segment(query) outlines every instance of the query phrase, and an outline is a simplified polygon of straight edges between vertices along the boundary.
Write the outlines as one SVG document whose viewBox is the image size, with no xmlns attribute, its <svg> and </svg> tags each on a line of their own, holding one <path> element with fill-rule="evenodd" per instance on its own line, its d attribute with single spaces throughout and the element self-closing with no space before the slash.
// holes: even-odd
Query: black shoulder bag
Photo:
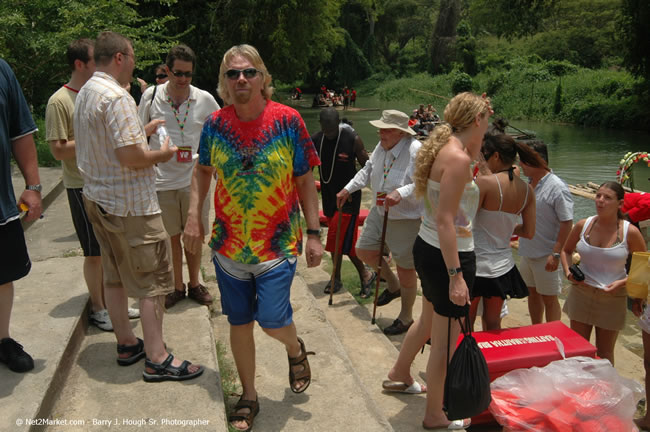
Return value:
<svg viewBox="0 0 650 432">
<path fill-rule="evenodd" d="M 486 410 L 491 402 L 490 381 L 487 363 L 475 339 L 471 333 L 469 314 L 466 315 L 464 324 L 460 318 L 459 321 L 464 337 L 449 362 L 451 317 L 448 322 L 447 372 L 445 382 L 443 405 L 443 409 L 449 420 L 456 420 L 470 418 L 479 414 Z"/>
</svg>

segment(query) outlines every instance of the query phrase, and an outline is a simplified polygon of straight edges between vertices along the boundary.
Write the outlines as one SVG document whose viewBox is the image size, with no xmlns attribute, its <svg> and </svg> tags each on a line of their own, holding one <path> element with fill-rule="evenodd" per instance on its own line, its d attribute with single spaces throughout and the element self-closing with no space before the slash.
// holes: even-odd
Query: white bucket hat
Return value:
<svg viewBox="0 0 650 432">
<path fill-rule="evenodd" d="M 400 111 L 396 110 L 384 110 L 380 119 L 376 120 L 369 121 L 370 124 L 377 128 L 382 129 L 397 129 L 406 132 L 411 135 L 416 135 L 416 132 L 411 129 L 408 125 L 409 117 L 404 113 Z"/>
</svg>

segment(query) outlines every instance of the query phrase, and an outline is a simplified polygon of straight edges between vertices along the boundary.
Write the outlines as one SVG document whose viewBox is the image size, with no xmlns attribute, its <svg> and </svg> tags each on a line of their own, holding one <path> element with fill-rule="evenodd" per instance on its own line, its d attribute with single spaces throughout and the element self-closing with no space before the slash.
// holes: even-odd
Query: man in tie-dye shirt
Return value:
<svg viewBox="0 0 650 432">
<path fill-rule="evenodd" d="M 200 250 L 204 229 L 200 221 L 201 207 L 215 173 L 217 180 L 214 199 L 215 215 L 210 244 L 221 296 L 222 309 L 231 324 L 230 342 L 244 392 L 229 419 L 230 424 L 240 431 L 250 428 L 259 409 L 255 387 L 255 348 L 253 335 L 254 321 L 258 322 L 265 332 L 285 345 L 290 363 L 290 389 L 299 394 L 310 385 L 311 376 L 304 343 L 298 336 L 292 317 L 290 290 L 296 266 L 296 258 L 302 251 L 302 235 L 299 210 L 302 205 L 307 225 L 306 260 L 310 268 L 319 265 L 323 251 L 319 236 L 318 199 L 311 168 L 321 163 L 300 115 L 293 109 L 272 101 L 271 77 L 256 49 L 248 44 L 232 47 L 224 56 L 220 69 L 218 92 L 228 106 L 213 114 L 205 123 L 199 144 L 199 161 L 193 177 L 190 204 L 184 238 L 186 248 L 191 251 Z"/>
</svg>

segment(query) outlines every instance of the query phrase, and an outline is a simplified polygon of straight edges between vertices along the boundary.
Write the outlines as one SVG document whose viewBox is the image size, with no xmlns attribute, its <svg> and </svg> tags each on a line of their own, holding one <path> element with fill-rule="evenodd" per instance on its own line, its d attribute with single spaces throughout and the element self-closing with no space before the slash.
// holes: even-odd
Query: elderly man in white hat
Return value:
<svg viewBox="0 0 650 432">
<path fill-rule="evenodd" d="M 337 195 L 337 203 L 339 207 L 349 198 L 350 194 L 369 185 L 374 195 L 375 203 L 367 218 L 356 248 L 357 256 L 366 263 L 376 268 L 382 253 L 380 242 L 385 211 L 389 208 L 385 242 L 391 252 L 397 268 L 397 277 L 384 260 L 381 267 L 381 277 L 387 281 L 389 287 L 383 291 L 378 300 L 378 306 L 382 306 L 401 296 L 402 301 L 400 314 L 389 327 L 384 328 L 384 334 L 395 335 L 406 332 L 413 322 L 412 312 L 416 296 L 417 278 L 413 260 L 412 248 L 419 229 L 423 205 L 415 199 L 413 177 L 416 157 L 421 143 L 412 137 L 416 134 L 408 125 L 409 117 L 402 112 L 395 110 L 384 110 L 380 119 L 369 122 L 379 129 L 380 141 L 365 166 Z"/>
</svg>

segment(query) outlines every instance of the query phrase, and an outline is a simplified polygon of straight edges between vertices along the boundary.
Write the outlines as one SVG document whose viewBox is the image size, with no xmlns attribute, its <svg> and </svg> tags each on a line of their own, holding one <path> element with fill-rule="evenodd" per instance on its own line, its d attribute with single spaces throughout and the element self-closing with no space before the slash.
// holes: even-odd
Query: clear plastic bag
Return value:
<svg viewBox="0 0 650 432">
<path fill-rule="evenodd" d="M 644 389 L 642 385 L 632 380 L 620 376 L 608 360 L 585 357 L 574 357 L 552 362 L 546 367 L 514 370 L 495 380 L 491 383 L 492 402 L 489 409 L 499 424 L 507 431 L 584 432 L 614 431 L 621 432 L 638 430 L 632 421 L 638 401 L 644 396 Z"/>
</svg>

